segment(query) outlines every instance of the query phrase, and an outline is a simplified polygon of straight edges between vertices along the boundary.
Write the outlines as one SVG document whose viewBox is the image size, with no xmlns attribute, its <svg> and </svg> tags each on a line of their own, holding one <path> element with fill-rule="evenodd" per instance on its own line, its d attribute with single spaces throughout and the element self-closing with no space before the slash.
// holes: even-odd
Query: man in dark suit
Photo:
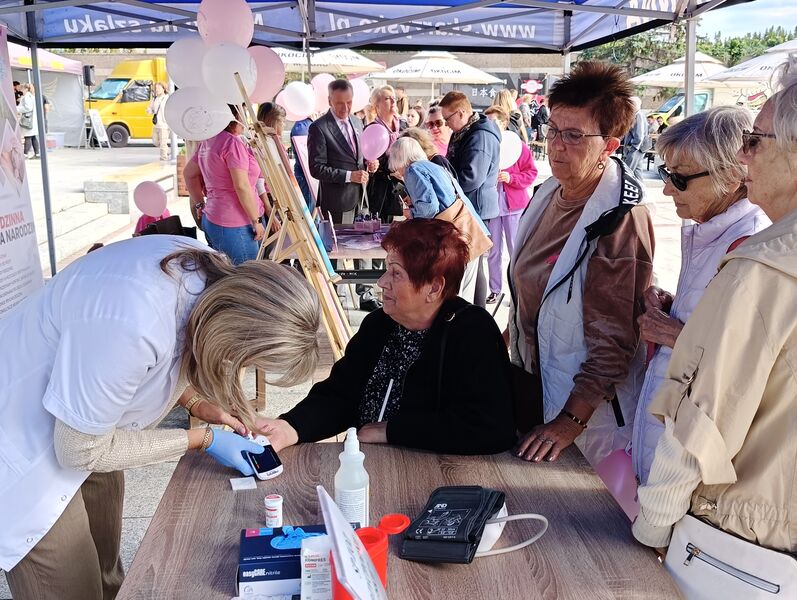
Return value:
<svg viewBox="0 0 797 600">
<path fill-rule="evenodd" d="M 323 216 L 331 215 L 334 224 L 352 224 L 363 199 L 363 195 L 369 176 L 362 153 L 360 142 L 362 123 L 351 115 L 353 92 L 351 84 L 346 80 L 337 79 L 329 84 L 329 111 L 310 125 L 308 131 L 308 161 L 311 175 L 319 181 L 318 203 Z M 374 298 L 371 286 L 357 285 L 357 291 L 360 296 L 359 304 L 361 309 L 371 311 L 381 307 L 381 303 Z M 371 268 L 369 263 L 360 268 Z"/>
<path fill-rule="evenodd" d="M 364 188 L 368 181 L 368 174 L 360 145 L 360 137 L 362 133 L 362 125 L 359 119 L 352 118 L 351 111 L 353 92 L 351 84 L 346 80 L 336 80 L 329 84 L 329 98 L 330 110 L 310 125 L 308 132 L 308 158 L 310 174 L 319 181 L 318 203 L 325 217 L 330 212 L 334 223 L 352 223 L 358 207 L 362 201 Z"/>
</svg>

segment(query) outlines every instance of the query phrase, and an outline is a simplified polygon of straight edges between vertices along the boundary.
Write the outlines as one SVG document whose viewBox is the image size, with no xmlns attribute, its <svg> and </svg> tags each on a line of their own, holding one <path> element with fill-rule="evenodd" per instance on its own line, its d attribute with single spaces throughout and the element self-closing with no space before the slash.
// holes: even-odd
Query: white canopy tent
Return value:
<svg viewBox="0 0 797 600">
<path fill-rule="evenodd" d="M 766 53 L 750 60 L 738 64 L 711 76 L 705 82 L 710 83 L 716 83 L 736 87 L 747 87 L 763 85 L 769 87 L 771 79 L 775 71 L 786 59 L 790 52 L 797 52 L 797 39 L 770 48 Z"/>
<path fill-rule="evenodd" d="M 312 70 L 318 72 L 329 72 L 337 74 L 363 74 L 384 71 L 384 66 L 350 49 L 339 49 L 341 50 L 311 51 L 309 55 Z M 308 68 L 308 60 L 305 51 L 280 48 L 274 48 L 275 52 L 281 57 L 287 72 L 306 72 Z"/>
<path fill-rule="evenodd" d="M 441 51 L 425 51 L 414 55 L 412 59 L 399 64 L 371 77 L 371 79 L 404 82 L 426 82 L 431 84 L 431 97 L 435 97 L 435 85 L 443 83 L 462 83 L 481 84 L 504 83 L 498 78 L 459 60 L 452 53 Z"/>
<path fill-rule="evenodd" d="M 63 133 L 64 145 L 77 147 L 80 142 L 84 125 L 84 110 L 82 76 L 82 63 L 44 50 L 40 48 L 37 53 L 40 67 L 42 88 L 37 91 L 47 98 L 50 108 L 47 118 L 49 133 Z M 9 56 L 14 80 L 25 81 L 32 81 L 32 59 L 30 50 L 18 44 L 8 43 Z"/>
<path fill-rule="evenodd" d="M 683 87 L 686 74 L 686 57 L 682 57 L 670 64 L 634 77 L 629 80 L 636 85 L 655 87 Z M 695 52 L 695 71 L 694 75 L 695 83 L 698 87 L 704 86 L 704 82 L 711 76 L 726 70 L 725 65 L 717 59 L 701 52 Z"/>
</svg>

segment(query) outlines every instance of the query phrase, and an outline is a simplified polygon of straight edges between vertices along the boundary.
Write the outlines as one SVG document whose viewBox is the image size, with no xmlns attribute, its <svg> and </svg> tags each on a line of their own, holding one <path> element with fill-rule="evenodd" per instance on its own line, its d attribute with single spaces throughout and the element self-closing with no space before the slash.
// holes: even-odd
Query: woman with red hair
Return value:
<svg viewBox="0 0 797 600">
<path fill-rule="evenodd" d="M 436 219 L 412 219 L 394 224 L 381 243 L 387 252 L 387 270 L 377 283 L 384 290 L 383 308 L 369 314 L 346 348 L 346 354 L 333 367 L 329 378 L 314 385 L 305 399 L 278 419 L 266 419 L 259 422 L 276 450 L 300 442 L 311 442 L 325 439 L 357 426 L 360 442 L 386 443 L 446 453 L 465 454 L 486 454 L 502 452 L 512 447 L 516 439 L 510 387 L 509 360 L 499 329 L 489 313 L 456 296 L 468 257 L 468 246 L 452 223 Z"/>
</svg>

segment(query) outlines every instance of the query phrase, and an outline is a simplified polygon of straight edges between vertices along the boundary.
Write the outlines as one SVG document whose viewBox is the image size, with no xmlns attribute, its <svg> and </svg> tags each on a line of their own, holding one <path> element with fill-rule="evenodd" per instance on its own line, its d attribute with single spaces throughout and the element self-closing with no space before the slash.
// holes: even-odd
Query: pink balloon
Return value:
<svg viewBox="0 0 797 600">
<path fill-rule="evenodd" d="M 160 217 L 166 209 L 167 201 L 167 197 L 165 191 L 157 183 L 150 181 L 145 181 L 136 186 L 134 193 L 134 203 L 142 213 L 151 217 Z"/>
<path fill-rule="evenodd" d="M 322 73 L 312 77 L 311 84 L 314 90 L 316 99 L 316 112 L 324 112 L 329 108 L 328 97 L 329 97 L 328 86 L 331 82 L 335 80 L 334 76 L 327 73 Z"/>
<path fill-rule="evenodd" d="M 390 144 L 390 137 L 386 128 L 380 125 L 376 124 L 366 128 L 361 136 L 361 142 L 363 157 L 367 160 L 376 160 L 386 152 Z"/>
<path fill-rule="evenodd" d="M 611 453 L 596 466 L 595 470 L 615 499 L 631 521 L 635 519 L 640 510 L 637 494 L 637 483 L 631 457 L 624 449 L 618 449 Z"/>
<path fill-rule="evenodd" d="M 254 29 L 254 21 L 251 9 L 244 0 L 202 0 L 199 6 L 197 18 L 197 26 L 200 34 L 207 45 L 211 46 L 226 42 L 236 44 L 243 48 L 247 48 L 252 40 Z"/>
<path fill-rule="evenodd" d="M 361 78 L 356 78 L 349 81 L 353 88 L 352 113 L 357 112 L 365 108 L 370 103 L 370 94 L 371 92 L 365 80 Z"/>
<path fill-rule="evenodd" d="M 257 69 L 258 76 L 255 88 L 251 93 L 249 97 L 250 101 L 254 103 L 259 103 L 270 101 L 279 91 L 284 83 L 285 73 L 285 67 L 283 62 L 279 55 L 269 48 L 264 46 L 253 46 L 247 49 L 255 62 Z"/>
<path fill-rule="evenodd" d="M 286 119 L 294 122 L 299 121 L 305 118 L 295 114 L 289 109 L 285 100 L 284 90 L 278 93 L 274 101 L 286 111 Z"/>
</svg>

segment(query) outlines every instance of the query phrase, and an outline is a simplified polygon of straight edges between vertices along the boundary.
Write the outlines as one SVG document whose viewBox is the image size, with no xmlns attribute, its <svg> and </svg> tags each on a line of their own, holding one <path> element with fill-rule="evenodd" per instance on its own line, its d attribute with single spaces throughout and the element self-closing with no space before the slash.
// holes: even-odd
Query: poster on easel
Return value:
<svg viewBox="0 0 797 600">
<path fill-rule="evenodd" d="M 44 285 L 27 176 L 21 133 L 18 123 L 7 41 L 6 27 L 0 26 L 0 116 L 0 319 L 15 306 Z"/>
</svg>

